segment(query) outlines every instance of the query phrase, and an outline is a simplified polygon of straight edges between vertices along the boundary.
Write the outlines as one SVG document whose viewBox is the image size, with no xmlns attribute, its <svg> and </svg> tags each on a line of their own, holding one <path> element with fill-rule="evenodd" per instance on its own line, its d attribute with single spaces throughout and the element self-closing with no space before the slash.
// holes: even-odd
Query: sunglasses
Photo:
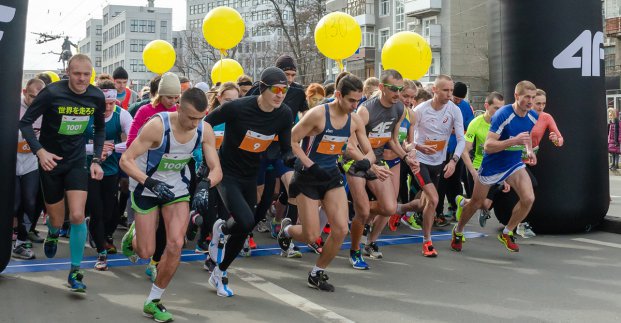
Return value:
<svg viewBox="0 0 621 323">
<path fill-rule="evenodd" d="M 288 92 L 289 88 L 288 86 L 284 87 L 273 86 L 272 84 L 272 86 L 268 86 L 269 91 L 275 94 L 281 94 L 279 93 L 285 94 Z M 261 82 L 262 84 L 266 85 L 265 83 Z"/>
<path fill-rule="evenodd" d="M 382 83 L 386 88 L 393 92 L 399 92 L 403 91 L 404 87 L 402 86 L 398 86 L 390 84 L 384 83 Z"/>
</svg>

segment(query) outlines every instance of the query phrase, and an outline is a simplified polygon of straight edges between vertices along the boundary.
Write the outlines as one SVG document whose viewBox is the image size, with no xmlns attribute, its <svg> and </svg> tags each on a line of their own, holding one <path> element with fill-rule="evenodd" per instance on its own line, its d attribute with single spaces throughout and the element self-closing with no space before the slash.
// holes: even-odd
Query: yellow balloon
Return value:
<svg viewBox="0 0 621 323">
<path fill-rule="evenodd" d="M 382 65 L 384 69 L 392 69 L 396 70 L 405 78 L 413 80 L 419 79 L 425 75 L 431 65 L 432 57 L 431 48 L 425 39 L 420 35 L 416 33 L 408 31 L 404 31 L 393 35 L 386 41 L 382 49 L 381 56 Z"/>
<path fill-rule="evenodd" d="M 91 77 L 90 79 L 90 83 L 93 85 L 95 85 L 96 77 L 96 72 L 93 66 L 92 71 Z"/>
<path fill-rule="evenodd" d="M 353 17 L 348 14 L 341 12 L 333 12 L 323 17 L 317 24 L 314 33 L 315 40 L 317 47 L 322 54 L 333 60 L 340 61 L 353 55 L 360 46 L 362 39 L 362 33 L 359 25 Z"/>
<path fill-rule="evenodd" d="M 203 21 L 202 29 L 205 40 L 212 46 L 224 53 L 224 51 L 235 47 L 243 38 L 245 31 L 245 24 L 240 14 L 234 9 L 229 7 L 221 6 L 222 7 L 217 7 L 208 12 Z"/>
<path fill-rule="evenodd" d="M 170 70 L 174 65 L 176 58 L 175 50 L 171 44 L 163 40 L 154 40 L 147 44 L 144 49 L 142 55 L 144 66 L 152 72 L 160 75 Z"/>
<path fill-rule="evenodd" d="M 222 59 L 215 63 L 211 71 L 211 78 L 213 83 L 236 82 L 238 78 L 244 74 L 242 66 L 236 61 L 232 59 Z"/>
<path fill-rule="evenodd" d="M 51 77 L 50 78 L 52 82 L 56 82 L 60 80 L 60 78 L 58 74 L 52 71 L 46 71 L 42 73 L 49 75 L 47 76 Z"/>
</svg>

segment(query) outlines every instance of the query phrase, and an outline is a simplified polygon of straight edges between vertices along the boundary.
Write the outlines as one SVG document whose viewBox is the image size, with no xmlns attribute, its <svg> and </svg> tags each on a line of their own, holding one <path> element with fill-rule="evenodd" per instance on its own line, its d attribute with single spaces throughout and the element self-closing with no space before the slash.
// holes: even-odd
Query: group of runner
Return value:
<svg viewBox="0 0 621 323">
<path fill-rule="evenodd" d="M 293 241 L 305 243 L 319 255 L 307 278 L 308 286 L 323 291 L 335 291 L 325 272 L 349 234 L 351 241 L 349 260 L 354 269 L 369 270 L 365 257 L 382 258 L 377 241 L 387 224 L 392 231 L 399 222 L 423 232 L 422 256 L 438 257 L 431 238 L 432 226 L 445 223 L 436 210 L 445 197 L 437 191 L 440 180 L 456 176 L 461 189 L 462 169 L 468 193 L 455 196 L 456 221 L 450 246 L 454 251 L 462 251 L 465 226 L 477 210 L 481 210 L 480 225 L 484 226 L 496 191 L 513 189 L 519 198 L 510 219 L 497 239 L 510 251 L 520 251 L 513 233 L 527 216 L 534 200 L 533 184 L 526 165 L 535 165 L 537 147 L 546 129 L 550 129 L 549 139 L 560 147 L 564 142 L 550 115 L 545 113 L 545 93 L 526 80 L 515 85 L 515 102 L 506 106 L 502 95 L 494 91 L 486 99 L 484 113 L 465 126 L 461 99 L 452 96 L 456 85 L 448 75 L 439 75 L 429 90 L 393 70 L 384 70 L 379 77 L 364 81 L 345 71 L 334 81 L 334 95 L 327 97 L 325 87 L 314 83 L 305 88 L 294 81 L 298 71 L 292 58 L 284 55 L 262 72 L 260 80 L 254 83 L 247 77 L 207 88 L 205 83 L 185 89 L 176 75 L 169 72 L 154 78 L 144 99 L 126 88 L 127 74 L 121 67 L 111 76 L 99 77 L 95 86 L 89 84 L 93 64 L 87 55 L 74 55 L 67 66 L 68 79 L 49 84 L 39 79 L 29 80 L 23 94 L 18 148 L 15 257 L 33 259 L 31 241 L 38 238 L 35 227 L 40 211 L 36 201 L 40 181 L 49 232 L 43 242 L 46 257 L 54 258 L 66 213 L 70 222 L 71 267 L 67 284 L 78 293 L 86 290 L 80 265 L 87 239 L 98 252 L 95 270 L 107 270 L 107 253 L 117 253 L 112 236 L 129 199 L 132 208 L 127 208 L 129 226 L 119 249 L 131 260 L 150 259 L 147 272 L 153 283 L 142 312 L 160 322 L 172 321 L 172 315 L 160 302 L 177 268 L 185 242 L 198 234 L 196 250 L 207 254 L 204 266 L 210 273 L 209 282 L 222 297 L 234 296 L 227 271 L 239 254 L 248 255 L 255 246 L 253 231 L 273 233 L 285 257 L 301 257 Z M 455 135 L 455 147 L 449 148 L 450 135 Z M 324 242 L 320 233 L 329 233 Z M 275 220 L 265 219 L 269 212 Z"/>
</svg>

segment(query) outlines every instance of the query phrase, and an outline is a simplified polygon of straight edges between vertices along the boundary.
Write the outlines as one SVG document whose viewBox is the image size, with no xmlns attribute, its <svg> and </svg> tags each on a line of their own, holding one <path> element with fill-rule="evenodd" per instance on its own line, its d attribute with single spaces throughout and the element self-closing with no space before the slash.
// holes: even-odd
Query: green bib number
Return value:
<svg viewBox="0 0 621 323">
<path fill-rule="evenodd" d="M 89 120 L 89 116 L 63 116 L 59 129 L 58 133 L 64 135 L 79 135 L 83 134 L 87 127 Z"/>
<path fill-rule="evenodd" d="M 158 166 L 157 171 L 172 171 L 179 172 L 184 169 L 187 164 L 191 159 L 191 155 L 185 154 L 164 154 Z"/>
</svg>

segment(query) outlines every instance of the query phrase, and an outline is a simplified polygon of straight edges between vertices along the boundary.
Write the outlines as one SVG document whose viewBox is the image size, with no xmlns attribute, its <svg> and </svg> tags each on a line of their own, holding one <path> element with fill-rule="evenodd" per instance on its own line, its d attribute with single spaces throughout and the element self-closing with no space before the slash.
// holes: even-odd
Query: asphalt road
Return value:
<svg viewBox="0 0 621 323">
<path fill-rule="evenodd" d="M 202 257 L 187 251 L 173 281 L 164 294 L 164 304 L 179 322 L 362 322 L 621 322 L 621 282 L 619 278 L 621 266 L 621 177 L 611 177 L 611 207 L 605 225 L 590 233 L 557 236 L 541 234 L 534 238 L 517 240 L 522 249 L 517 253 L 510 253 L 495 239 L 499 224 L 492 219 L 484 229 L 473 222 L 466 230 L 472 233 L 461 253 L 450 252 L 448 239 L 449 227 L 436 231 L 434 242 L 440 254 L 435 260 L 421 257 L 420 233 L 401 227 L 397 232 L 384 235 L 383 260 L 368 260 L 371 270 L 357 271 L 351 268 L 343 250 L 327 271 L 336 289 L 335 293 L 319 292 L 306 287 L 306 275 L 316 259 L 314 254 L 305 253 L 303 259 L 287 259 L 274 255 L 276 243 L 265 234 L 255 234 L 260 248 L 249 258 L 238 258 L 230 270 L 230 285 L 237 295 L 231 298 L 218 297 L 208 283 L 208 273 L 202 269 Z M 151 322 L 140 314 L 142 305 L 150 289 L 150 283 L 144 273 L 144 265 L 131 265 L 121 257 L 115 257 L 109 272 L 97 272 L 88 268 L 84 277 L 89 291 L 83 295 L 70 292 L 66 286 L 68 263 L 68 240 L 62 239 L 57 259 L 45 259 L 40 245 L 36 245 L 37 261 L 12 261 L 0 278 L 0 289 L 5 295 L 0 303 L 0 322 Z M 91 261 L 96 252 L 88 247 L 86 254 Z M 83 267 L 92 268 L 92 262 L 86 262 Z"/>
</svg>

